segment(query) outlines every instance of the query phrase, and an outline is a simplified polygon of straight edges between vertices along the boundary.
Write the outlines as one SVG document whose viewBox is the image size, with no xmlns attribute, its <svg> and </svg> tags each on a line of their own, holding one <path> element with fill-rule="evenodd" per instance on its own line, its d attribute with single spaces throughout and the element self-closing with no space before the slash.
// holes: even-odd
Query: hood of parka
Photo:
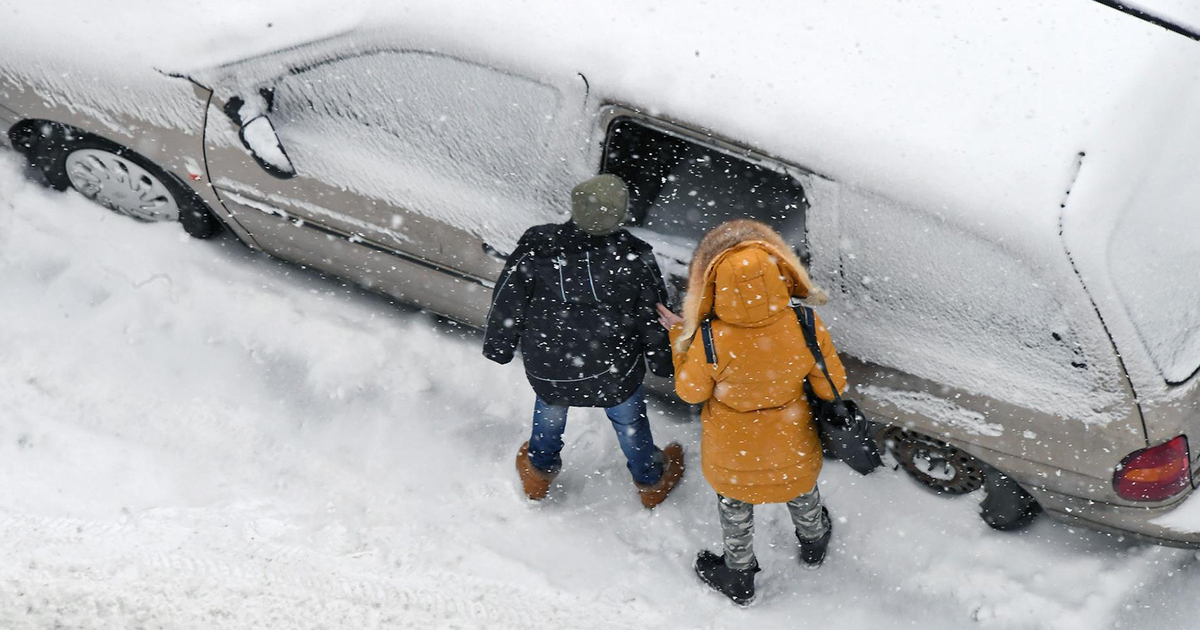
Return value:
<svg viewBox="0 0 1200 630">
<path fill-rule="evenodd" d="M 719 320 L 742 327 L 757 327 L 772 323 L 781 313 L 788 312 L 792 289 L 796 282 L 795 275 L 782 270 L 775 256 L 760 242 L 751 242 L 734 248 L 721 256 L 710 269 L 715 289 L 713 311 Z"/>
<path fill-rule="evenodd" d="M 781 281 L 785 287 L 783 296 L 800 298 L 810 305 L 824 304 L 828 299 L 824 291 L 814 284 L 793 250 L 774 229 L 763 223 L 747 219 L 736 219 L 719 225 L 707 234 L 696 249 L 689 271 L 689 278 L 683 311 L 684 325 L 677 341 L 678 351 L 686 350 L 703 320 L 713 314 L 730 323 L 749 325 L 725 318 L 730 317 L 748 322 L 765 312 L 767 318 L 757 325 L 769 323 L 770 314 L 781 312 L 777 282 Z M 772 286 L 772 295 L 764 293 L 760 303 L 750 288 L 755 286 L 752 276 L 761 269 L 763 291 Z M 718 270 L 725 261 L 736 256 L 739 261 L 727 270 L 728 275 L 719 277 Z M 748 252 L 757 249 L 775 266 L 773 274 L 762 255 Z M 734 290 L 739 278 L 744 280 L 744 294 Z M 717 305 L 717 293 L 724 294 L 721 307 Z M 718 280 L 728 291 L 718 291 Z M 745 269 L 733 271 L 739 265 Z M 781 304 L 786 309 L 787 299 Z"/>
</svg>

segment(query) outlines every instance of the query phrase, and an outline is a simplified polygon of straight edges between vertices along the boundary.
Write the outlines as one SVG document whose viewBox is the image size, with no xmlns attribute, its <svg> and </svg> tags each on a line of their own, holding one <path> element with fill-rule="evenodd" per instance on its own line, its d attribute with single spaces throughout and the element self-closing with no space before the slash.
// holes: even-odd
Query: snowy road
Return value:
<svg viewBox="0 0 1200 630">
<path fill-rule="evenodd" d="M 717 548 L 718 526 L 711 492 L 699 474 L 697 458 L 674 497 L 652 514 L 641 508 L 602 413 L 574 413 L 568 433 L 562 487 L 542 506 L 520 499 L 511 457 L 525 435 L 532 395 L 518 365 L 494 366 L 480 357 L 478 336 L 329 279 L 252 253 L 230 238 L 195 242 L 174 225 L 140 224 L 95 207 L 75 194 L 50 193 L 23 179 L 13 154 L 0 152 L 0 628 L 371 628 L 375 627 L 606 628 L 789 627 L 1186 628 L 1200 626 L 1200 572 L 1193 552 L 1130 544 L 1042 519 L 1019 536 L 990 532 L 975 515 L 978 494 L 950 500 L 932 495 L 897 471 L 860 479 L 842 465 L 828 464 L 820 486 L 836 519 L 832 556 L 817 573 L 800 570 L 783 508 L 759 511 L 760 603 L 748 610 L 737 609 L 699 585 L 689 566 L 698 548 Z M 700 428 L 684 411 L 658 404 L 652 417 L 657 440 L 679 439 L 696 459 Z"/>
</svg>

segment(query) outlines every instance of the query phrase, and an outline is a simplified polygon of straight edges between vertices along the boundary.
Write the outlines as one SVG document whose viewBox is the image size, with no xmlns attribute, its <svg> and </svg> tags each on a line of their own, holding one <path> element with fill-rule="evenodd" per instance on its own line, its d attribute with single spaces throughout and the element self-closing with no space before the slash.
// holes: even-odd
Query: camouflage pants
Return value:
<svg viewBox="0 0 1200 630">
<path fill-rule="evenodd" d="M 729 568 L 742 570 L 749 568 L 756 563 L 752 545 L 754 528 L 753 515 L 753 504 L 718 495 L 718 508 L 724 537 L 724 556 L 726 564 Z M 800 495 L 786 504 L 797 534 L 808 541 L 821 537 L 831 525 L 824 514 L 818 490 L 815 486 L 811 492 Z"/>
</svg>

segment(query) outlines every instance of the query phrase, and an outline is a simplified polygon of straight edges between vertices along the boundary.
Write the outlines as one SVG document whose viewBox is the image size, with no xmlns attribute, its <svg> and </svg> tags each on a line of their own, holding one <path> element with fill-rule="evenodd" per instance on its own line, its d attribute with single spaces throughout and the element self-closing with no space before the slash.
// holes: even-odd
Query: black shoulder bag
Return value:
<svg viewBox="0 0 1200 630">
<path fill-rule="evenodd" d="M 819 344 L 815 327 L 815 315 L 811 308 L 797 303 L 794 307 L 806 344 L 834 393 L 834 402 L 826 401 L 813 394 L 811 388 L 805 387 L 817 424 L 823 447 L 830 455 L 842 461 L 861 474 L 867 474 L 882 465 L 878 445 L 871 435 L 871 425 L 852 400 L 843 399 L 828 372 Z"/>
</svg>

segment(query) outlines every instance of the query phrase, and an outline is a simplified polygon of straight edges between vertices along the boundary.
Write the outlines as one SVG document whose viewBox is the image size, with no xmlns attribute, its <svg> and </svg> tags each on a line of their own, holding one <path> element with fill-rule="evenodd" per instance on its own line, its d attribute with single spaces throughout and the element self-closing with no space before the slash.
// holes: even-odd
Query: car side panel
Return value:
<svg viewBox="0 0 1200 630">
<path fill-rule="evenodd" d="M 462 276 L 453 276 L 414 259 L 384 252 L 302 223 L 289 220 L 250 208 L 234 205 L 247 227 L 258 236 L 264 251 L 280 258 L 348 279 L 367 288 L 475 326 L 481 326 L 490 303 L 491 288 Z"/>
<path fill-rule="evenodd" d="M 1126 503 L 1113 493 L 1111 478 L 1113 468 L 1130 449 L 1142 448 L 1141 425 L 1131 394 L 1126 390 L 1120 418 L 1102 426 L 1086 427 L 1081 423 L 935 382 L 843 352 L 843 362 L 846 367 L 853 397 L 873 420 L 904 426 L 947 440 L 1002 469 L 1027 486 L 1049 486 L 1071 494 L 1096 500 Z M 835 302 L 851 299 L 841 276 L 843 267 L 839 208 L 843 197 L 840 184 L 821 177 L 809 176 L 804 179 L 809 205 L 807 235 L 812 258 L 809 270 L 813 278 L 830 290 Z M 980 418 L 981 425 L 947 423 L 945 417 L 917 413 L 913 407 L 901 408 L 889 393 L 919 392 L 943 408 Z M 836 337 L 839 322 L 827 313 Z M 997 425 L 1001 431 L 988 431 L 987 425 Z"/>
<path fill-rule="evenodd" d="M 1140 420 L 1132 407 L 1123 419 L 1104 426 L 1084 427 L 1081 423 L 918 378 L 910 374 L 843 354 L 853 397 L 871 420 L 905 427 L 949 441 L 1006 472 L 1028 487 L 1044 486 L 1076 496 L 1117 503 L 1129 503 L 1114 495 L 1111 472 L 1129 448 L 1138 448 L 1140 443 Z M 922 414 L 912 407 L 898 406 L 894 397 L 874 395 L 879 391 L 924 393 L 959 408 L 959 413 L 977 414 L 1000 430 L 983 432 L 971 425 L 948 423 L 942 414 Z"/>
<path fill-rule="evenodd" d="M 1127 537 L 1151 543 L 1183 548 L 1200 548 L 1200 532 L 1179 531 L 1154 522 L 1182 507 L 1186 501 L 1200 500 L 1200 496 L 1193 492 L 1181 494 L 1162 504 L 1148 504 L 1132 510 L 1127 506 L 1093 501 L 1088 499 L 1036 488 L 1030 488 L 1033 495 L 1050 516 L 1062 522 L 1107 532 L 1119 537 Z"/>
<path fill-rule="evenodd" d="M 241 217 L 248 213 L 277 212 L 301 221 L 327 227 L 362 241 L 415 256 L 450 270 L 498 275 L 502 266 L 487 260 L 481 247 L 460 254 L 459 249 L 471 235 L 423 215 L 300 173 L 291 179 L 281 180 L 270 175 L 256 163 L 237 138 L 237 125 L 219 108 L 220 102 L 214 101 L 209 110 L 206 144 L 209 172 L 220 197 L 233 215 Z M 274 233 L 256 234 L 260 242 L 276 237 Z M 258 220 L 247 219 L 259 226 Z"/>
<path fill-rule="evenodd" d="M 208 118 L 207 154 L 215 188 L 226 210 L 244 225 L 261 248 L 278 257 L 315 267 L 477 327 L 483 324 L 488 306 L 467 298 L 458 303 L 451 298 L 468 283 L 490 294 L 491 281 L 501 272 L 503 261 L 488 255 L 477 237 L 429 217 L 302 175 L 286 180 L 275 179 L 255 163 L 247 150 L 236 139 L 236 125 L 213 103 Z M 361 270 L 351 262 L 362 260 L 390 261 L 395 267 L 389 274 L 381 261 Z M 410 272 L 417 273 L 415 280 L 403 277 Z M 428 275 L 434 270 L 445 278 Z"/>
<path fill-rule="evenodd" d="M 997 243 L 985 231 L 902 205 L 865 190 L 843 185 L 839 193 L 839 227 L 842 238 L 839 286 L 822 313 L 842 351 L 854 358 L 850 373 L 855 395 L 869 412 L 887 422 L 905 425 L 963 446 L 986 449 L 984 460 L 1026 482 L 1098 500 L 1120 502 L 1111 489 L 1112 471 L 1126 454 L 1146 445 L 1138 408 L 1111 343 L 1064 255 L 1054 249 L 1053 229 L 1030 225 L 1028 242 Z"/>
<path fill-rule="evenodd" d="M 1084 422 L 1005 402 L 1000 395 L 990 396 L 919 377 L 905 370 L 906 357 L 891 357 L 891 368 L 870 357 L 853 356 L 854 344 L 847 343 L 841 348 L 855 398 L 874 420 L 906 426 L 951 442 L 1010 472 L 1017 480 L 1030 485 L 1046 485 L 1067 492 L 1104 501 L 1119 501 L 1111 487 L 1112 469 L 1127 452 L 1144 445 L 1137 409 L 1125 382 L 1107 383 L 1113 392 L 1108 423 L 1087 426 Z M 853 235 L 843 229 L 843 212 L 862 212 L 864 208 L 895 206 L 887 199 L 799 169 L 808 201 L 806 234 L 783 233 L 791 243 L 806 239 L 811 254 L 810 275 L 830 292 L 833 302 L 819 309 L 836 339 L 845 341 L 859 324 L 853 310 L 874 307 L 869 297 L 862 296 L 863 282 L 851 286 L 846 276 L 850 267 L 844 257 L 854 255 Z M 601 147 L 614 107 L 603 108 L 593 137 L 595 147 Z M 1106 338 L 1092 357 L 1116 364 Z M 952 276 L 935 283 L 941 293 L 954 293 L 958 279 Z M 883 334 L 903 334 L 883 321 L 869 321 L 870 326 L 881 325 Z M 866 355 L 879 348 L 869 340 L 859 348 Z M 904 252 L 888 248 L 881 255 L 904 258 Z M 1094 314 L 1086 308 L 1080 325 L 1087 325 Z M 1088 368 L 1104 373 L 1103 365 Z M 920 413 L 929 408 L 943 413 Z M 931 292 L 929 299 L 944 299 Z M 921 247 L 913 242 L 903 247 Z M 892 211 L 899 216 L 903 208 Z"/>
</svg>

